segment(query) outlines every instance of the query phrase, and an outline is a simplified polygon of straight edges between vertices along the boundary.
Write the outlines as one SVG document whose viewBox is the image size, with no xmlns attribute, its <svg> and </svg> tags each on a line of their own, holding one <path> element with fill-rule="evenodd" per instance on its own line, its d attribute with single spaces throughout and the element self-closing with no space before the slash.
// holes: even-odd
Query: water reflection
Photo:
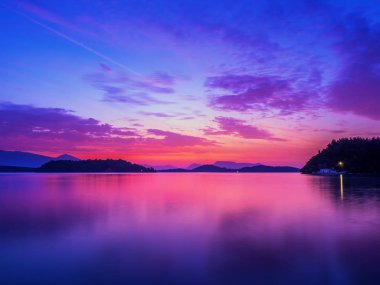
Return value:
<svg viewBox="0 0 380 285">
<path fill-rule="evenodd" d="M 337 176 L 323 177 L 319 176 L 315 177 L 319 185 L 318 190 L 330 197 L 330 199 L 336 200 L 335 199 L 351 201 L 355 202 L 366 201 L 370 203 L 380 200 L 380 177 L 356 176 L 344 175 Z"/>
<path fill-rule="evenodd" d="M 377 265 L 380 259 L 380 179 L 366 177 L 322 177 L 293 174 L 97 174 L 0 174 L 0 279 L 2 284 L 376 284 L 380 277 Z"/>
</svg>

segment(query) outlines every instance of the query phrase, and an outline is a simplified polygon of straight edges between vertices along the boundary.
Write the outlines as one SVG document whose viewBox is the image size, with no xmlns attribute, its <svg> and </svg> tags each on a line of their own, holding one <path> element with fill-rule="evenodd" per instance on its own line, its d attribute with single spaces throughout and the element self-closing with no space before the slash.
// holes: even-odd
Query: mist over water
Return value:
<svg viewBox="0 0 380 285">
<path fill-rule="evenodd" d="M 153 174 L 0 174 L 0 284 L 237 284 L 378 284 L 380 255 L 380 179 L 365 177 L 325 177 L 294 174 L 272 174 L 157 173 Z"/>
</svg>

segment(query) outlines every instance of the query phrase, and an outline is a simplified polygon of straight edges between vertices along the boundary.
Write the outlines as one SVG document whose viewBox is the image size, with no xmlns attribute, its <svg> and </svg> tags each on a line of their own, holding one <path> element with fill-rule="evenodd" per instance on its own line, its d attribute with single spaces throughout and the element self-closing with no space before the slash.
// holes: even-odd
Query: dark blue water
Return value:
<svg viewBox="0 0 380 285">
<path fill-rule="evenodd" d="M 380 179 L 352 177 L 319 177 L 294 174 L 184 174 L 0 174 L 0 284 L 106 284 L 286 284 L 380 284 Z"/>
</svg>

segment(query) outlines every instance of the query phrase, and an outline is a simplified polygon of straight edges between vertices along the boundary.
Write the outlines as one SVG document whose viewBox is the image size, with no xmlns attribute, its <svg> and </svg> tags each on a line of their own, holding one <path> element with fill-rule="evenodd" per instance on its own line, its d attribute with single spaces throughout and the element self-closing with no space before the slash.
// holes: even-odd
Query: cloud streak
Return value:
<svg viewBox="0 0 380 285">
<path fill-rule="evenodd" d="M 116 60 L 93 48 L 62 32 L 57 30 L 30 16 L 18 10 L 9 7 L 3 4 L 0 4 L 4 7 L 13 12 L 33 23 L 54 34 L 59 37 L 96 56 L 112 64 L 121 68 L 126 71 L 138 76 L 141 76 L 141 74 L 122 63 Z M 23 7 L 27 8 L 29 12 L 33 12 L 35 14 L 40 16 L 45 14 L 45 20 L 56 22 L 51 16 L 46 16 L 47 14 L 40 9 L 40 7 L 38 11 L 37 8 L 30 4 L 26 5 L 24 3 Z"/>
</svg>

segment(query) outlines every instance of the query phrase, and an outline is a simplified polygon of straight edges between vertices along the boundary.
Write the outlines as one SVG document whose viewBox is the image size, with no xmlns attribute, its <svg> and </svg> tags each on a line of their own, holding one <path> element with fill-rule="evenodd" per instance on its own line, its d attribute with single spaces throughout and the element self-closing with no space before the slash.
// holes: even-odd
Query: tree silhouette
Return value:
<svg viewBox="0 0 380 285">
<path fill-rule="evenodd" d="M 302 173 L 312 173 L 313 171 L 317 171 L 323 168 L 328 168 L 340 171 L 342 170 L 351 173 L 380 174 L 380 138 L 368 138 L 355 137 L 351 138 L 344 138 L 337 140 L 332 140 L 330 144 L 316 155 L 311 158 L 301 170 Z"/>
</svg>

